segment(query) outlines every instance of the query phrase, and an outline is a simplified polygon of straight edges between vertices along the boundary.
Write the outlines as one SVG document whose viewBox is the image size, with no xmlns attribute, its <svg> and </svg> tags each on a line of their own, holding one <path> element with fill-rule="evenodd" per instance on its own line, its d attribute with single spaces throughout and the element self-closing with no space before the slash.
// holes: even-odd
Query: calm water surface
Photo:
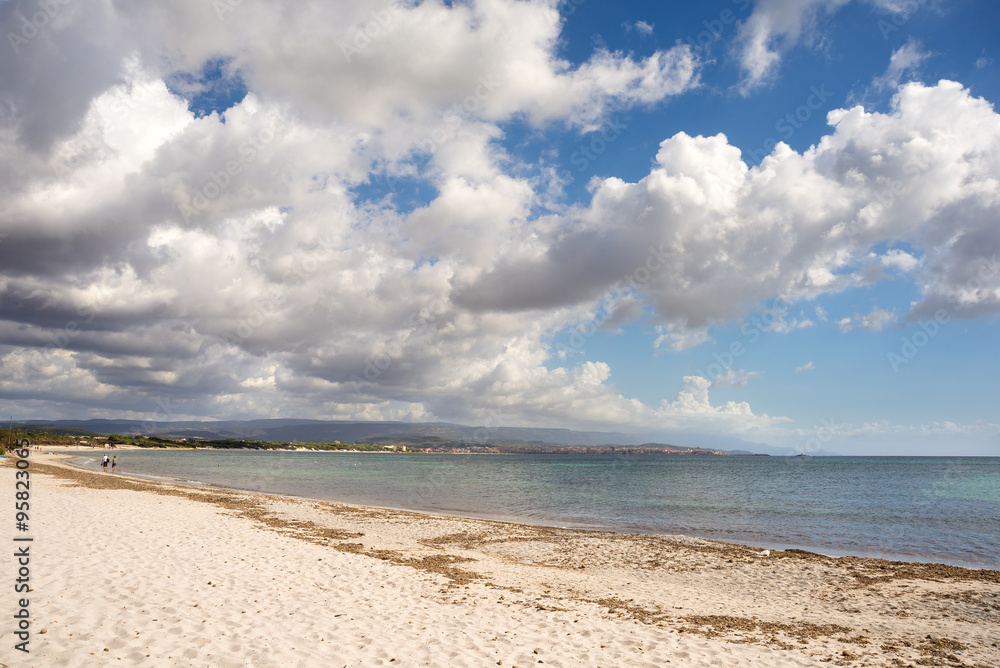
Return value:
<svg viewBox="0 0 1000 668">
<path fill-rule="evenodd" d="M 360 504 L 558 526 L 689 535 L 769 547 L 798 547 L 836 555 L 848 554 L 931 561 L 1000 569 L 1000 458 L 798 457 L 529 456 L 445 455 L 228 451 L 125 451 L 117 452 L 120 472 L 185 482 Z M 81 454 L 76 463 L 98 471 L 103 450 Z"/>
</svg>

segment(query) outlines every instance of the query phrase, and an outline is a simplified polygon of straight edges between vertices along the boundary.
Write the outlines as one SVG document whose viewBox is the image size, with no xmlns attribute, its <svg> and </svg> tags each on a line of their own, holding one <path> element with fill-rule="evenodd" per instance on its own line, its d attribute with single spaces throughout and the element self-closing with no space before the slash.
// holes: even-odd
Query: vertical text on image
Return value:
<svg viewBox="0 0 1000 668">
<path fill-rule="evenodd" d="M 14 587 L 15 594 L 25 595 L 16 601 L 16 611 L 13 616 L 15 623 L 14 637 L 20 641 L 13 646 L 16 650 L 28 653 L 29 649 L 31 622 L 29 608 L 30 601 L 26 594 L 30 591 L 30 542 L 34 539 L 20 535 L 13 539 L 15 544 L 14 554 L 17 571 Z M 24 533 L 28 531 L 30 503 L 30 464 L 28 458 L 30 454 L 29 442 L 25 439 L 21 441 L 20 446 L 15 452 L 17 456 L 15 478 L 15 528 L 20 532 Z"/>
</svg>

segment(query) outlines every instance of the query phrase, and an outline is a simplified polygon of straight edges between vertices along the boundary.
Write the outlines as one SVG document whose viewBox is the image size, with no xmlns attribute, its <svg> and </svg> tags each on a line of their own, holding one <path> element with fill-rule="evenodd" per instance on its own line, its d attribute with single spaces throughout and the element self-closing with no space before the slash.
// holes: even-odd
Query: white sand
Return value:
<svg viewBox="0 0 1000 668">
<path fill-rule="evenodd" d="M 1000 666 L 996 640 L 1000 626 L 1000 581 L 954 576 L 955 568 L 932 580 L 905 570 L 879 570 L 881 562 L 794 557 L 697 540 L 565 531 L 143 483 L 133 486 L 165 492 L 89 488 L 40 472 L 54 457 L 32 457 L 31 654 L 15 652 L 11 617 L 16 605 L 11 588 L 17 570 L 9 548 L 0 561 L 0 618 L 0 662 L 13 666 L 606 666 L 719 666 L 910 665 L 921 659 L 928 665 Z M 13 498 L 13 468 L 0 467 L 0 491 Z M 72 473 L 80 481 L 110 482 L 111 474 Z M 896 575 L 885 581 L 862 582 L 861 574 Z"/>
</svg>

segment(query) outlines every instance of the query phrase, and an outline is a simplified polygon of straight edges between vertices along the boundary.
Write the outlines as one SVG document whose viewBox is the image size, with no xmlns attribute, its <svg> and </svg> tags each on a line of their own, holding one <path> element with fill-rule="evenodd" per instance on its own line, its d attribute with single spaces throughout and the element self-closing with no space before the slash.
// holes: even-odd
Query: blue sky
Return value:
<svg viewBox="0 0 1000 668">
<path fill-rule="evenodd" d="M 238 4 L 182 2 L 161 14 L 141 8 L 66 7 L 60 20 L 25 33 L 31 3 L 5 2 L 0 10 L 10 51 L 2 62 L 5 193 L 0 251 L 0 352 L 9 376 L 0 391 L 20 418 L 123 417 L 160 420 L 277 417 L 415 420 L 627 431 L 694 446 L 741 440 L 808 452 L 817 448 L 848 454 L 998 454 L 1000 433 L 995 407 L 1000 286 L 1000 130 L 996 3 L 940 0 L 723 0 L 702 3 L 499 0 L 460 2 L 292 2 L 283 11 L 251 0 Z"/>
</svg>

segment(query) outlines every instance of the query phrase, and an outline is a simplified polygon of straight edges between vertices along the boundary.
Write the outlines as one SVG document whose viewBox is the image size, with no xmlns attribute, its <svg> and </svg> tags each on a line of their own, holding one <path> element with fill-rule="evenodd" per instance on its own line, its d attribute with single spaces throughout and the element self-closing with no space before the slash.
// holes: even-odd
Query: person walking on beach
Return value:
<svg viewBox="0 0 1000 668">
<path fill-rule="evenodd" d="M 107 468 L 109 463 L 109 457 L 105 454 L 103 457 L 102 461 L 102 465 L 104 472 L 107 472 Z"/>
<path fill-rule="evenodd" d="M 111 461 L 112 473 L 115 473 L 117 464 L 117 458 L 118 457 L 114 456 Z"/>
</svg>

